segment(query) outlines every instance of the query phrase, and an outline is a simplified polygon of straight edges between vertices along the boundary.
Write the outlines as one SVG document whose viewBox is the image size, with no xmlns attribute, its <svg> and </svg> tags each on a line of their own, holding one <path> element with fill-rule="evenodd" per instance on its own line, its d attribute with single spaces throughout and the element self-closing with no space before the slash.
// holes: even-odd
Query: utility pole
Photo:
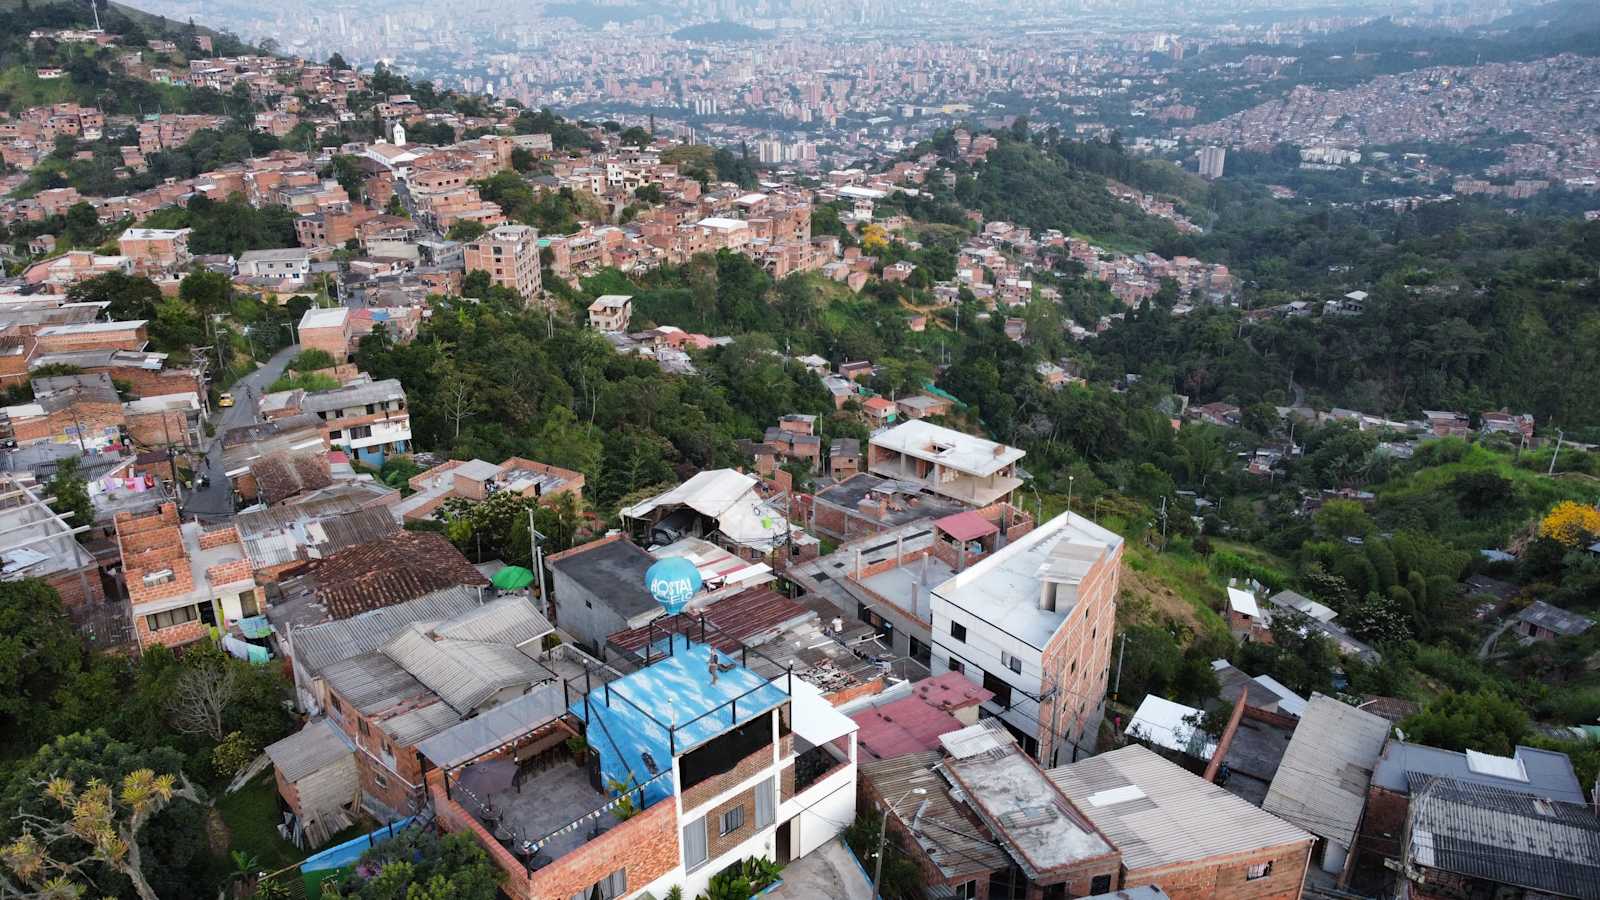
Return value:
<svg viewBox="0 0 1600 900">
<path fill-rule="evenodd" d="M 1127 634 L 1125 630 L 1122 635 L 1119 649 L 1116 675 L 1114 681 L 1112 695 L 1113 700 L 1119 699 L 1120 683 L 1120 678 L 1123 668 L 1123 662 L 1126 646 Z"/>
<path fill-rule="evenodd" d="M 1551 461 L 1547 472 L 1547 476 L 1553 476 L 1557 461 L 1564 437 L 1564 431 L 1558 428 L 1558 441 L 1553 453 Z"/>
<path fill-rule="evenodd" d="M 1069 474 L 1069 490 L 1067 500 L 1067 508 L 1068 514 L 1072 512 L 1073 487 L 1075 476 Z"/>
<path fill-rule="evenodd" d="M 1167 541 L 1167 513 L 1166 509 L 1167 503 L 1167 499 L 1164 495 L 1161 499 L 1161 505 L 1159 513 L 1162 527 L 1162 543 L 1161 548 L 1163 552 Z"/>
<path fill-rule="evenodd" d="M 530 539 L 533 550 L 533 555 L 540 592 L 540 603 L 546 616 L 550 618 L 551 614 L 548 595 L 546 590 L 544 566 L 542 560 L 542 544 L 546 537 L 534 528 L 534 509 L 531 504 L 528 508 Z"/>
<path fill-rule="evenodd" d="M 908 795 L 926 795 L 926 790 L 922 788 L 912 788 L 904 794 L 886 809 L 880 809 L 881 817 L 877 856 L 872 884 L 872 894 L 873 900 L 878 900 L 881 895 L 881 874 L 889 815 Z"/>
</svg>

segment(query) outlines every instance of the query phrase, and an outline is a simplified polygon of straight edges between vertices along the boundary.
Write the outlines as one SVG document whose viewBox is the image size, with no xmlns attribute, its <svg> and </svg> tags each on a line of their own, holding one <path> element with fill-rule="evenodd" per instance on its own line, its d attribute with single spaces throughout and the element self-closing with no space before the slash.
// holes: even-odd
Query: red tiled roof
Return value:
<svg viewBox="0 0 1600 900">
<path fill-rule="evenodd" d="M 317 582 L 316 593 L 333 619 L 345 619 L 360 613 L 400 603 L 436 591 L 460 585 L 488 585 L 488 580 L 442 535 L 426 532 L 399 531 L 382 539 L 347 548 L 315 563 L 311 571 Z"/>
<path fill-rule="evenodd" d="M 949 672 L 915 683 L 912 696 L 859 712 L 851 717 L 860 727 L 858 745 L 862 752 L 873 758 L 882 759 L 939 749 L 939 736 L 966 726 L 950 712 L 991 699 L 992 693 L 970 681 L 961 673 Z"/>
<path fill-rule="evenodd" d="M 858 745 L 861 752 L 868 758 L 885 759 L 938 749 L 940 735 L 961 729 L 965 726 L 952 715 L 929 706 L 916 697 L 907 697 L 880 707 L 869 708 L 850 717 L 859 725 Z"/>
<path fill-rule="evenodd" d="M 959 541 L 965 542 L 975 540 L 998 532 L 998 527 L 984 518 L 975 510 L 967 510 L 937 519 L 934 524 L 937 528 Z"/>
<path fill-rule="evenodd" d="M 806 615 L 809 611 L 802 605 L 767 586 L 762 586 L 743 591 L 713 603 L 702 611 L 708 624 L 716 627 L 707 629 L 705 639 L 720 651 L 731 654 L 738 651 L 743 643 L 756 636 L 776 631 L 786 623 Z M 699 613 L 687 613 L 658 619 L 650 625 L 615 633 L 608 637 L 609 644 L 628 653 L 641 654 L 648 641 L 662 641 L 668 632 L 689 634 L 696 640 L 700 639 Z"/>
</svg>

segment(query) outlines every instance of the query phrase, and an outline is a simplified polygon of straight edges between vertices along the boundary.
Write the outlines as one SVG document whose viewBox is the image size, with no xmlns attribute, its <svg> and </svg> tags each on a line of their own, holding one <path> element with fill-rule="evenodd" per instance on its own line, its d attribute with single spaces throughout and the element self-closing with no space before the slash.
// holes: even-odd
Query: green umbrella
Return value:
<svg viewBox="0 0 1600 900">
<path fill-rule="evenodd" d="M 526 568 L 518 566 L 508 566 L 496 572 L 491 581 L 494 587 L 501 590 L 519 590 L 525 588 L 535 580 L 534 573 Z"/>
<path fill-rule="evenodd" d="M 503 591 L 519 591 L 529 585 L 533 585 L 533 574 L 519 565 L 507 565 L 506 569 L 502 569 L 494 574 L 494 578 L 490 578 L 490 583 Z"/>
</svg>

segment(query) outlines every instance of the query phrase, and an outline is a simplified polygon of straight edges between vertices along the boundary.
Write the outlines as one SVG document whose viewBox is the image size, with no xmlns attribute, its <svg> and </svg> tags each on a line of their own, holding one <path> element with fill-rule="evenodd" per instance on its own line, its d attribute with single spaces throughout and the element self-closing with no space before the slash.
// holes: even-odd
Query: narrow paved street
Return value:
<svg viewBox="0 0 1600 900">
<path fill-rule="evenodd" d="M 217 436 L 209 441 L 202 471 L 211 479 L 207 489 L 190 492 L 184 498 L 183 511 L 200 516 L 227 516 L 233 513 L 232 494 L 222 461 L 222 435 L 231 428 L 252 424 L 257 421 L 259 400 L 264 391 L 283 374 L 287 364 L 299 351 L 299 345 L 291 345 L 281 350 L 255 371 L 242 378 L 227 391 L 234 396 L 235 406 L 215 410 L 212 419 Z"/>
</svg>

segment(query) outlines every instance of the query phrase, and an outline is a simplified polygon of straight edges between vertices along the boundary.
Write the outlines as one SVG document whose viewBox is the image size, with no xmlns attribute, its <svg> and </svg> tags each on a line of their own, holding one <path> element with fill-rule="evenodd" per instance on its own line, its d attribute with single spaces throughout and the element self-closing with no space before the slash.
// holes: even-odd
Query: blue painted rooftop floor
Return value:
<svg viewBox="0 0 1600 900">
<path fill-rule="evenodd" d="M 602 776 L 609 782 L 643 784 L 672 767 L 673 746 L 665 726 L 677 725 L 675 746 L 679 753 L 774 708 L 789 697 L 784 688 L 739 665 L 736 659 L 681 635 L 673 635 L 674 654 L 657 659 L 645 668 L 609 683 L 610 703 L 604 686 L 588 694 L 588 709 L 595 719 L 588 729 L 588 744 L 599 753 Z M 673 793 L 672 778 L 663 778 L 646 787 L 646 806 Z M 710 677 L 708 659 L 714 652 L 720 664 L 734 668 L 719 672 L 715 684 Z M 569 708 L 572 715 L 585 720 L 585 703 L 581 698 Z M 643 760 L 647 752 L 656 766 L 653 773 Z"/>
</svg>

